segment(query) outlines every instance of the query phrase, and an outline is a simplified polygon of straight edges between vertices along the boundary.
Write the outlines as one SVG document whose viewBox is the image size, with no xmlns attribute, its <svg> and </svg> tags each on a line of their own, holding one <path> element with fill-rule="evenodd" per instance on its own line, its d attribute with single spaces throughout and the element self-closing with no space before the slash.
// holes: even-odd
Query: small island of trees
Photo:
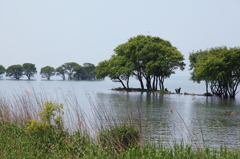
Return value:
<svg viewBox="0 0 240 159">
<path fill-rule="evenodd" d="M 173 74 L 174 74 L 176 69 L 181 68 L 179 69 L 184 70 L 185 63 L 183 62 L 184 58 L 182 54 L 178 51 L 176 47 L 172 46 L 170 42 L 157 37 L 146 36 L 142 35 L 137 36 L 129 39 L 126 43 L 119 45 L 114 49 L 115 53 L 110 59 L 100 62 L 96 68 L 96 77 L 99 78 L 109 77 L 113 82 L 120 82 L 124 88 L 129 88 L 129 80 L 131 76 L 136 78 L 140 82 L 141 89 L 145 89 L 145 88 L 153 90 L 157 90 L 159 85 L 160 90 L 164 90 L 164 79 L 169 78 Z M 144 81 L 146 82 L 144 87 Z"/>
</svg>

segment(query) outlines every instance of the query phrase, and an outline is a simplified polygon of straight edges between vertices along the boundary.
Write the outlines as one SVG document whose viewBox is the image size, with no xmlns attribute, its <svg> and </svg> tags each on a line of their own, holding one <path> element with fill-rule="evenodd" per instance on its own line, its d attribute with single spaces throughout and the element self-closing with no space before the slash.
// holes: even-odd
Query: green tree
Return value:
<svg viewBox="0 0 240 159">
<path fill-rule="evenodd" d="M 23 74 L 27 76 L 28 80 L 30 80 L 32 76 L 33 77 L 35 76 L 33 75 L 37 73 L 37 68 L 36 70 L 35 64 L 29 63 L 24 63 L 23 66 Z"/>
<path fill-rule="evenodd" d="M 196 76 L 196 67 L 197 59 L 198 61 L 199 57 L 204 56 L 208 54 L 208 50 L 198 50 L 198 51 L 190 53 L 189 56 L 190 65 L 189 66 L 189 70 L 192 70 L 192 72 L 190 72 L 190 80 L 192 80 L 194 82 L 200 83 L 201 81 L 205 81 L 206 91 L 206 93 L 209 93 L 208 89 L 209 85 L 209 81 L 203 77 L 200 78 L 200 76 Z"/>
<path fill-rule="evenodd" d="M 114 82 L 120 82 L 124 88 L 129 88 L 129 78 L 132 74 L 132 70 L 130 66 L 129 68 L 129 64 L 125 58 L 126 57 L 113 55 L 107 62 L 107 60 L 100 62 L 96 68 L 96 77 L 99 79 L 104 78 L 107 76 Z M 126 81 L 126 85 L 125 83 Z"/>
<path fill-rule="evenodd" d="M 1 78 L 3 73 L 4 74 L 6 70 L 5 70 L 4 66 L 0 65 L 0 76 Z"/>
<path fill-rule="evenodd" d="M 113 55 L 111 59 L 109 61 L 109 70 L 111 73 L 109 77 L 110 77 L 112 81 L 116 82 L 120 82 L 124 88 L 129 88 L 129 79 L 130 77 L 133 73 L 131 66 L 130 68 L 131 63 L 129 63 L 125 57 L 121 56 L 119 56 Z M 125 82 L 127 84 L 124 84 L 124 80 Z"/>
<path fill-rule="evenodd" d="M 80 65 L 75 66 L 73 68 L 73 73 L 74 71 L 73 77 L 78 80 L 83 80 L 83 78 L 85 75 L 86 74 L 84 68 Z"/>
<path fill-rule="evenodd" d="M 58 66 L 60 67 L 56 68 L 56 74 L 57 76 L 61 76 L 64 81 L 65 79 L 65 71 L 63 66 Z"/>
<path fill-rule="evenodd" d="M 11 65 L 13 66 L 9 66 L 6 70 L 6 75 L 7 77 L 11 77 L 16 79 L 20 79 L 23 75 L 23 71 L 24 71 L 23 67 L 20 65 Z"/>
<path fill-rule="evenodd" d="M 87 80 L 94 80 L 96 75 L 95 71 L 95 67 L 96 68 L 94 64 L 88 63 L 84 63 L 83 66 L 83 68 L 85 72 L 85 74 L 82 78 L 82 79 Z"/>
<path fill-rule="evenodd" d="M 108 62 L 109 64 L 108 60 L 104 60 L 104 61 L 99 62 L 95 70 L 96 72 L 96 78 L 99 79 L 103 79 L 109 75 L 109 70 L 108 72 L 109 69 Z"/>
<path fill-rule="evenodd" d="M 44 66 L 46 67 L 41 68 L 40 75 L 41 73 L 42 78 L 47 78 L 49 81 L 52 75 L 53 77 L 55 74 L 55 69 L 53 67 L 49 66 Z"/>
<path fill-rule="evenodd" d="M 221 46 L 223 47 L 217 47 L 209 49 L 207 54 L 199 56 L 195 65 L 195 71 L 194 69 L 195 79 L 198 80 L 202 80 L 202 79 L 206 80 L 210 82 L 210 86 L 212 93 L 216 94 L 222 97 L 227 98 L 227 97 L 234 98 L 237 93 L 237 89 L 240 82 L 240 60 L 235 60 L 240 58 L 240 47 L 228 48 L 225 46 Z"/>
<path fill-rule="evenodd" d="M 73 79 L 74 70 L 74 66 L 78 66 L 80 65 L 74 62 L 69 62 L 62 65 L 63 69 L 64 67 L 65 74 L 69 75 L 68 76 L 68 79 L 71 80 Z"/>
<path fill-rule="evenodd" d="M 157 37 L 146 36 L 142 35 L 138 35 L 138 36 L 131 38 L 125 43 L 118 46 L 114 49 L 116 56 L 120 56 L 126 59 L 128 64 L 128 68 L 131 68 L 131 74 L 136 77 L 137 80 L 139 80 L 142 89 L 144 89 L 143 81 L 146 81 L 146 85 L 147 89 L 157 89 L 159 82 L 160 89 L 164 89 L 164 79 L 170 77 L 170 75 L 175 73 L 175 70 L 179 68 L 183 70 L 185 65 L 183 61 L 184 60 L 183 56 L 177 49 L 177 48 L 172 46 L 170 42 Z"/>
</svg>

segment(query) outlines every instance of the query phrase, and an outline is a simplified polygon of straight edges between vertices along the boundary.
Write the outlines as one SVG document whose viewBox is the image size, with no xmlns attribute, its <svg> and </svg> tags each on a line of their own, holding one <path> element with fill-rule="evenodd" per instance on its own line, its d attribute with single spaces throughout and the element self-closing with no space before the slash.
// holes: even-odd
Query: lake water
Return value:
<svg viewBox="0 0 240 159">
<path fill-rule="evenodd" d="M 126 110 L 129 112 L 140 112 L 142 121 L 142 129 L 145 139 L 155 142 L 159 140 L 166 144 L 170 143 L 175 140 L 183 139 L 187 143 L 195 144 L 202 146 L 218 147 L 221 145 L 226 144 L 228 148 L 239 148 L 240 142 L 240 96 L 238 93 L 235 100 L 223 99 L 212 97 L 197 96 L 174 94 L 167 94 L 163 95 L 156 93 L 126 92 L 122 92 L 112 91 L 111 88 L 121 87 L 121 83 L 115 83 L 108 79 L 101 81 L 63 81 L 57 77 L 53 78 L 49 81 L 38 78 L 29 81 L 25 79 L 20 80 L 4 79 L 0 79 L 0 87 L 2 95 L 12 96 L 10 95 L 15 93 L 34 92 L 46 95 L 46 99 L 53 99 L 63 103 L 66 103 L 66 97 L 73 93 L 79 106 L 84 110 L 86 116 L 90 116 L 91 106 L 101 101 L 114 112 L 113 114 L 117 116 L 124 116 Z M 205 93 L 205 87 L 204 83 L 198 84 L 188 80 L 190 77 L 182 76 L 172 76 L 171 78 L 165 80 L 165 86 L 170 91 L 174 92 L 175 88 L 182 87 L 181 92 L 201 94 Z M 141 85 L 135 80 L 130 81 L 130 86 L 137 88 Z M 74 107 L 74 103 L 71 106 L 72 111 L 76 111 L 78 109 Z M 69 104 L 66 104 L 66 109 L 70 109 Z M 118 108 L 124 108 L 124 110 Z"/>
</svg>

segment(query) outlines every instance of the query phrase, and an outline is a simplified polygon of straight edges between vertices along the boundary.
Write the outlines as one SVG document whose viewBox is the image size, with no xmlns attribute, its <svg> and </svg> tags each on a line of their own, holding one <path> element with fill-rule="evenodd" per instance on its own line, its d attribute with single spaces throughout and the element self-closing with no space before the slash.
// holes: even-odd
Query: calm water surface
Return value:
<svg viewBox="0 0 240 159">
<path fill-rule="evenodd" d="M 102 101 L 106 105 L 112 108 L 116 115 L 120 116 L 125 114 L 120 108 L 124 108 L 130 111 L 134 111 L 139 110 L 141 116 L 143 129 L 142 127 L 145 138 L 154 142 L 160 140 L 165 144 L 170 143 L 176 139 L 177 140 L 183 139 L 185 142 L 194 144 L 195 143 L 201 146 L 204 144 L 213 147 L 219 147 L 220 144 L 226 144 L 228 148 L 239 148 L 240 142 L 240 95 L 238 94 L 235 100 L 225 100 L 214 97 L 193 96 L 189 95 L 170 94 L 164 95 L 153 93 L 127 92 L 123 92 L 111 91 L 111 88 L 122 87 L 119 83 L 112 82 L 108 79 L 101 81 L 63 81 L 58 78 L 54 78 L 50 81 L 42 80 L 39 78 L 29 81 L 23 79 L 18 81 L 9 79 L 0 79 L 0 85 L 1 93 L 10 96 L 14 93 L 34 92 L 44 94 L 49 99 L 56 99 L 60 102 L 65 102 L 66 98 L 69 94 L 74 94 L 79 104 L 85 111 L 87 116 L 90 109 L 90 101 L 93 102 Z M 182 77 L 175 76 L 165 80 L 165 86 L 170 91 L 174 92 L 175 88 L 182 87 L 181 92 L 195 93 L 200 94 L 205 92 L 205 84 L 197 84 L 188 80 L 189 77 L 182 76 Z M 130 86 L 135 87 L 139 87 L 138 81 L 131 81 Z M 232 112 L 237 112 L 237 114 L 231 116 Z"/>
</svg>

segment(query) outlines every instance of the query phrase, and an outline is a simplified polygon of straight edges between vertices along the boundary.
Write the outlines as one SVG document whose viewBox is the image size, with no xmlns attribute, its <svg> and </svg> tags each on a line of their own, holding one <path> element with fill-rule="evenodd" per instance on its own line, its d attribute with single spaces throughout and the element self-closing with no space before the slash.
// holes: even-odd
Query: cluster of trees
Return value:
<svg viewBox="0 0 240 159">
<path fill-rule="evenodd" d="M 42 78 L 46 78 L 50 81 L 51 76 L 58 75 L 56 76 L 61 76 L 63 80 L 65 80 L 67 75 L 67 79 L 70 80 L 76 79 L 77 80 L 95 80 L 95 74 L 96 76 L 95 69 L 95 65 L 90 63 L 84 63 L 83 66 L 80 65 L 74 62 L 67 62 L 69 63 L 64 63 L 64 64 L 55 69 L 54 67 L 48 66 L 41 68 L 40 73 Z M 29 80 L 36 74 L 37 74 L 37 70 L 35 66 L 35 64 L 29 63 L 25 63 L 22 65 L 15 65 L 9 66 L 6 70 L 1 64 L 0 67 L 0 75 L 6 73 L 6 77 L 10 77 L 12 78 L 19 79 L 23 76 L 26 75 Z"/>
<path fill-rule="evenodd" d="M 83 66 L 82 66 L 75 62 L 67 62 L 69 63 L 64 63 L 64 64 L 60 66 L 55 69 L 53 68 L 54 67 L 48 66 L 41 68 L 40 75 L 41 73 L 42 78 L 46 78 L 49 80 L 51 76 L 55 75 L 56 74 L 57 76 L 61 76 L 63 80 L 65 80 L 67 75 L 67 79 L 70 80 L 74 80 L 72 79 L 79 80 L 95 80 L 96 73 L 95 72 L 95 65 L 90 63 L 84 63 Z"/>
<path fill-rule="evenodd" d="M 20 79 L 23 75 L 26 75 L 29 80 L 30 80 L 32 76 L 33 78 L 35 73 L 36 75 L 37 71 L 35 65 L 36 64 L 29 63 L 25 63 L 22 65 L 15 65 L 9 66 L 6 70 L 1 64 L 0 67 L 0 75 L 4 74 L 5 72 L 7 77 L 11 77 L 16 79 Z"/>
<path fill-rule="evenodd" d="M 206 90 L 207 94 L 210 87 L 211 92 L 216 95 L 220 97 L 227 98 L 234 98 L 237 93 L 237 89 L 240 82 L 240 47 L 227 48 L 226 46 L 221 46 L 223 47 L 218 47 L 212 48 L 205 50 L 199 50 L 195 52 L 190 53 L 189 59 L 190 61 L 190 70 L 192 70 L 191 75 L 191 80 L 198 82 L 204 81 L 206 84 Z"/>
<path fill-rule="evenodd" d="M 138 35 L 138 36 L 130 38 L 127 42 L 119 45 L 114 49 L 114 53 L 109 60 L 99 62 L 96 68 L 94 64 L 88 63 L 84 63 L 82 66 L 74 62 L 65 63 L 57 68 L 56 69 L 50 66 L 43 67 L 40 72 L 41 76 L 50 80 L 51 76 L 56 75 L 62 77 L 63 80 L 67 79 L 70 80 L 74 79 L 79 80 L 90 80 L 101 79 L 108 77 L 114 82 L 120 82 L 124 88 L 129 88 L 129 83 L 130 77 L 135 77 L 139 82 L 142 89 L 149 89 L 158 90 L 156 89 L 164 90 L 164 79 L 169 78 L 173 73 L 174 75 L 176 69 L 184 70 L 185 64 L 183 55 L 178 51 L 176 47 L 172 46 L 170 42 L 157 37 Z M 225 46 L 206 49 L 208 50 L 200 50 L 190 53 L 189 57 L 191 74 L 191 81 L 198 82 L 204 81 L 206 84 L 206 93 L 209 93 L 208 89 L 210 88 L 212 93 L 221 97 L 228 98 L 235 98 L 240 80 L 240 47 L 228 48 Z M 12 65 L 6 69 L 0 64 L 0 76 L 5 73 L 7 77 L 11 77 L 17 79 L 21 78 L 24 74 L 29 79 L 37 73 L 35 65 L 30 63 L 25 63 L 22 65 Z"/>
<path fill-rule="evenodd" d="M 159 85 L 159 89 L 164 89 L 164 79 L 169 78 L 171 74 L 174 74 L 176 69 L 181 68 L 179 69 L 184 70 L 185 63 L 183 62 L 184 58 L 182 54 L 177 50 L 177 48 L 172 46 L 170 42 L 157 37 L 146 36 L 142 35 L 137 36 L 129 39 L 126 43 L 119 45 L 114 49 L 115 53 L 110 59 L 100 62 L 96 68 L 96 78 L 103 78 L 107 76 L 114 82 L 120 82 L 124 88 L 129 88 L 129 80 L 131 76 L 135 77 L 140 83 L 141 88 L 143 89 L 147 88 L 157 90 Z M 145 81 L 145 86 L 143 85 Z"/>
</svg>

